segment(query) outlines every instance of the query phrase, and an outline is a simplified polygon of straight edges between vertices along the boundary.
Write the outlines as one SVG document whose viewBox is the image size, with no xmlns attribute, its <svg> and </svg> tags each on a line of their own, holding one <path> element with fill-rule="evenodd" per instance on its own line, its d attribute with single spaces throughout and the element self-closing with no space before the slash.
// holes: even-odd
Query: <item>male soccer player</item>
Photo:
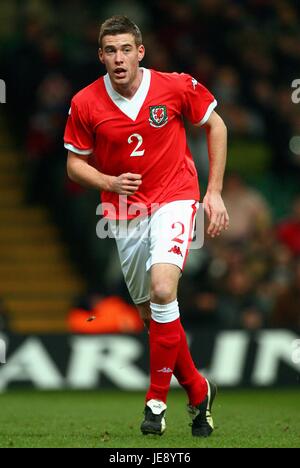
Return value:
<svg viewBox="0 0 300 468">
<path fill-rule="evenodd" d="M 203 201 L 209 220 L 208 234 L 213 237 L 228 227 L 229 219 L 221 194 L 226 155 L 226 128 L 222 120 L 214 110 L 217 102 L 209 91 L 188 74 L 164 73 L 138 67 L 145 54 L 140 29 L 125 16 L 115 16 L 102 23 L 99 38 L 99 59 L 106 66 L 107 74 L 77 93 L 72 101 L 64 138 L 68 155 L 67 168 L 69 177 L 78 183 L 100 190 L 106 207 L 111 206 L 106 212 L 107 217 L 118 220 L 110 225 L 115 235 L 123 273 L 132 299 L 149 329 L 150 355 L 150 386 L 146 396 L 145 417 L 141 427 L 142 433 L 162 434 L 165 429 L 166 402 L 172 373 L 187 392 L 189 400 L 188 409 L 192 419 L 192 435 L 206 437 L 213 431 L 211 407 L 217 389 L 198 372 L 192 359 L 181 323 L 177 298 L 177 286 L 186 259 L 200 197 L 196 170 L 187 144 L 183 120 L 183 115 L 197 126 L 204 126 L 207 134 L 210 164 L 208 189 Z M 133 227 L 129 227 L 126 238 L 118 235 L 118 225 L 120 219 L 131 219 L 138 214 L 137 206 L 146 208 Z M 89 165 L 88 157 L 93 154 L 97 167 Z"/>
</svg>

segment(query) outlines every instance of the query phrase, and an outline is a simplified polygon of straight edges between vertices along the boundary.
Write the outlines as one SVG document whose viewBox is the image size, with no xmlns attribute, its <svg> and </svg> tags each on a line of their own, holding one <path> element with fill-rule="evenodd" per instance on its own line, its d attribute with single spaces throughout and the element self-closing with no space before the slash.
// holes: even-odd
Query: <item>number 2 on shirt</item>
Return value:
<svg viewBox="0 0 300 468">
<path fill-rule="evenodd" d="M 146 150 L 138 150 L 143 143 L 143 139 L 141 135 L 136 133 L 134 134 L 133 134 L 128 138 L 128 142 L 129 144 L 133 143 L 133 139 L 137 139 L 137 144 L 135 148 L 130 155 L 130 157 L 141 156 L 143 156 L 145 151 Z"/>
</svg>

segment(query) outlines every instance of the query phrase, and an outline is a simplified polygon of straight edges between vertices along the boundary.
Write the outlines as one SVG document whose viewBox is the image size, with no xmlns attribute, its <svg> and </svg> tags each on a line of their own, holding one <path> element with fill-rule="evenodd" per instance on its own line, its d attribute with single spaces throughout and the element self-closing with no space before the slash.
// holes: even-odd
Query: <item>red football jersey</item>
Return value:
<svg viewBox="0 0 300 468">
<path fill-rule="evenodd" d="M 65 148 L 81 155 L 94 155 L 97 168 L 101 173 L 117 176 L 128 172 L 142 174 L 142 183 L 135 194 L 125 198 L 127 210 L 119 210 L 119 194 L 103 191 L 101 195 L 102 201 L 113 204 L 115 208 L 115 215 L 110 213 L 108 217 L 127 218 L 135 217 L 129 207 L 142 202 L 151 212 L 151 205 L 167 203 L 172 201 L 189 199 L 200 200 L 197 172 L 186 139 L 183 116 L 196 125 L 202 125 L 207 121 L 217 102 L 209 91 L 188 74 L 164 73 L 143 68 L 143 79 L 134 97 L 130 100 L 120 95 L 113 89 L 108 74 L 100 78 L 76 94 L 72 101 L 64 136 Z"/>
</svg>

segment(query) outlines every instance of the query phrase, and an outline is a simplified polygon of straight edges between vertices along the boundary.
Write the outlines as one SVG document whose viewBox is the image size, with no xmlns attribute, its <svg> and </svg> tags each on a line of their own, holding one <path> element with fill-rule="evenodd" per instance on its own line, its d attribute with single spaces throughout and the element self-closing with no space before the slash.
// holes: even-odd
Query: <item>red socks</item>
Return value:
<svg viewBox="0 0 300 468">
<path fill-rule="evenodd" d="M 196 368 L 190 353 L 184 330 L 179 319 L 166 323 L 158 323 L 151 318 L 149 339 L 150 341 L 150 366 L 151 384 L 146 396 L 146 401 L 154 399 L 166 402 L 171 379 L 173 373 L 180 384 L 186 391 L 188 395 L 190 405 L 196 406 L 202 402 L 206 396 L 208 391 L 206 379 L 202 376 Z"/>
<path fill-rule="evenodd" d="M 190 405 L 196 406 L 204 400 L 208 392 L 207 381 L 197 370 L 190 353 L 184 330 L 181 324 L 177 299 L 167 304 L 158 304 L 151 302 L 150 305 L 152 317 L 150 323 L 149 335 L 150 347 L 150 372 L 151 376 L 149 389 L 146 396 L 146 401 L 153 399 L 162 401 L 166 403 L 167 396 L 170 385 L 172 374 L 174 374 L 180 384 L 186 391 L 188 395 Z"/>
<path fill-rule="evenodd" d="M 181 336 L 181 327 L 180 320 L 178 317 L 177 319 L 167 323 L 160 323 L 151 319 L 150 324 L 150 331 L 149 335 L 150 345 L 150 368 L 151 380 L 150 387 L 146 396 L 146 401 L 153 399 L 159 400 L 166 403 L 166 401 L 171 379 L 177 359 Z"/>
<path fill-rule="evenodd" d="M 191 356 L 183 327 L 180 322 L 180 344 L 179 351 L 177 357 L 175 368 L 173 373 L 182 387 L 186 390 L 189 398 L 189 405 L 196 406 L 203 401 L 207 394 L 208 390 L 206 379 L 200 374 L 195 365 Z"/>
</svg>

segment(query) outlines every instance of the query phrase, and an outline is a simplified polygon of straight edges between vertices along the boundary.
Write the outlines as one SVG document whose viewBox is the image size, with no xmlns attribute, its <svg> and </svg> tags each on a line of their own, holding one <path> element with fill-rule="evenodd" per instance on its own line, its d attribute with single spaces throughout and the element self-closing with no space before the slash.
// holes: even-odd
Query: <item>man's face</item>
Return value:
<svg viewBox="0 0 300 468">
<path fill-rule="evenodd" d="M 102 38 L 102 46 L 99 50 L 99 56 L 100 60 L 105 66 L 112 82 L 115 88 L 125 88 L 133 83 L 138 74 L 138 65 L 144 56 L 145 51 L 143 44 L 137 47 L 135 42 L 134 35 L 125 33 L 127 34 L 111 35 L 107 35 Z"/>
</svg>

